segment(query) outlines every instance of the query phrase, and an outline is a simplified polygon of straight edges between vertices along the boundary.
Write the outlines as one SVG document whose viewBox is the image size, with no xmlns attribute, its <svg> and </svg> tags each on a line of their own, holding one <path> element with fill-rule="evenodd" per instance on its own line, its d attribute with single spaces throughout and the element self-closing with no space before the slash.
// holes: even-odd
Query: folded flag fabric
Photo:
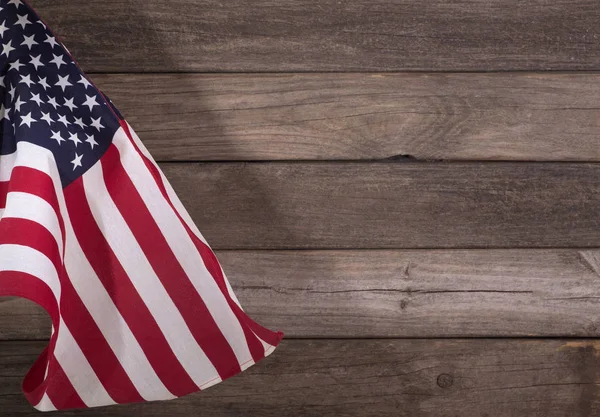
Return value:
<svg viewBox="0 0 600 417">
<path fill-rule="evenodd" d="M 266 329 L 252 320 L 242 309 L 218 261 L 159 168 L 129 124 L 124 120 L 111 101 L 87 78 L 68 51 L 33 10 L 21 0 L 0 0 L 0 118 L 0 295 L 25 297 L 42 305 L 49 314 L 53 323 L 50 343 L 24 378 L 23 389 L 29 402 L 41 411 L 171 399 L 207 388 L 246 369 L 273 351 L 284 334 Z"/>
</svg>

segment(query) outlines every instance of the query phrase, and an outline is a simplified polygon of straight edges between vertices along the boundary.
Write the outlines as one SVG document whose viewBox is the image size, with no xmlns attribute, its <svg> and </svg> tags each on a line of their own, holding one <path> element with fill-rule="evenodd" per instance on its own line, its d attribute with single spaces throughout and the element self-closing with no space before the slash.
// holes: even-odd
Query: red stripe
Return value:
<svg viewBox="0 0 600 417">
<path fill-rule="evenodd" d="M 0 182 L 0 209 L 1 209 L 5 208 L 6 204 L 6 199 L 8 191 L 9 182 L 7 181 L 5 182 Z"/>
<path fill-rule="evenodd" d="M 59 328 L 59 314 L 55 296 L 47 285 L 37 278 L 29 275 L 12 271 L 1 273 L 3 278 L 0 282 L 0 294 L 21 296 L 38 303 L 49 313 L 55 329 Z M 56 197 L 53 192 L 54 186 L 49 176 L 41 171 L 25 167 L 15 167 L 12 172 L 10 182 L 3 183 L 4 190 L 0 191 L 5 199 L 8 192 L 27 192 L 50 202 L 56 202 Z M 55 331 L 48 346 L 38 358 L 25 377 L 23 383 L 23 390 L 28 400 L 33 405 L 39 403 L 49 383 L 51 383 L 55 364 L 51 362 L 48 365 L 48 356 L 52 356 L 58 333 Z M 35 231 L 42 229 L 56 247 L 56 241 L 52 235 L 38 224 L 28 220 L 12 218 L 4 218 L 0 225 L 0 239 L 3 243 L 12 244 L 22 244 L 26 242 L 38 240 L 38 250 L 47 245 L 41 242 L 45 239 Z M 58 253 L 54 255 L 40 250 L 54 262 L 55 266 L 61 263 Z M 48 377 L 44 380 L 47 365 L 48 367 Z M 3 279 L 9 276 L 13 278 Z M 57 203 L 54 207 L 56 211 Z"/>
<path fill-rule="evenodd" d="M 58 245 L 53 235 L 45 227 L 34 221 L 28 219 L 14 218 L 4 218 L 1 223 L 2 227 L 0 237 L 0 245 L 11 244 L 25 246 L 29 247 L 43 254 L 53 263 L 56 270 L 60 272 L 61 266 L 61 258 L 58 249 Z"/>
<path fill-rule="evenodd" d="M 7 222 L 9 225 L 0 238 L 0 244 L 11 243 L 30 247 L 46 255 L 60 272 L 59 277 L 61 285 L 60 315 L 108 393 L 117 403 L 139 402 L 144 400 L 137 391 L 122 367 L 113 351 L 85 306 L 77 294 L 62 265 L 56 241 L 51 233 L 45 228 L 39 224 L 30 220 L 7 218 L 1 222 Z"/>
<path fill-rule="evenodd" d="M 209 359 L 215 367 L 221 378 L 225 379 L 240 372 L 239 364 L 233 350 L 221 332 L 205 304 L 178 261 L 134 185 L 121 164 L 118 150 L 113 143 L 105 153 L 101 160 L 104 179 L 109 193 L 163 285 L 182 315 L 192 334 Z"/>
<path fill-rule="evenodd" d="M 77 181 L 65 189 L 65 197 L 67 201 L 67 206 L 77 208 L 70 212 L 70 218 L 78 241 L 87 258 L 121 314 L 130 328 L 157 374 L 170 392 L 176 396 L 181 396 L 198 390 L 198 388 L 175 356 L 161 330 L 109 245 L 97 224 L 90 209 L 81 181 Z"/>
<path fill-rule="evenodd" d="M 234 301 L 230 295 L 225 282 L 220 265 L 213 251 L 200 239 L 193 232 L 181 216 L 170 200 L 161 176 L 156 165 L 143 154 L 140 150 L 132 136 L 126 121 L 122 120 L 121 125 L 126 133 L 131 144 L 142 159 L 155 181 L 163 196 L 179 219 L 197 248 L 203 259 L 205 265 L 213 277 L 232 308 L 244 330 L 249 348 L 254 359 L 264 356 L 264 349 L 254 334 L 249 334 L 247 328 L 244 324 L 248 325 L 257 336 L 267 343 L 273 346 L 277 346 L 284 335 L 282 331 L 276 332 L 272 331 L 259 324 L 249 317 Z M 258 341 L 260 348 L 256 347 Z"/>
<path fill-rule="evenodd" d="M 60 221 L 57 197 L 55 193 L 54 183 L 49 175 L 41 171 L 28 167 L 18 166 L 13 169 L 11 179 L 8 188 L 8 193 L 13 192 L 21 192 L 31 194 L 40 197 L 49 203 L 55 210 Z M 64 229 L 61 229 L 64 237 Z"/>
<path fill-rule="evenodd" d="M 28 226 L 18 226 L 13 234 L 1 236 L 12 242 L 31 247 L 43 253 L 53 262 L 59 274 L 59 278 L 61 285 L 61 296 L 60 305 L 62 318 L 103 385 L 113 400 L 118 403 L 139 402 L 143 400 L 124 370 L 87 309 L 76 292 L 68 276 L 60 258 L 57 244 L 51 233 L 42 226 L 34 222 L 29 222 Z M 40 171 L 24 167 L 16 167 L 12 173 L 9 192 L 18 191 L 27 192 L 42 198 L 52 206 L 58 219 L 64 237 L 64 223 L 59 208 L 57 197 L 54 190 L 54 183 L 48 175 Z M 4 218 L 2 222 L 9 221 L 25 220 Z M 22 233 L 25 229 L 29 233 Z"/>
</svg>

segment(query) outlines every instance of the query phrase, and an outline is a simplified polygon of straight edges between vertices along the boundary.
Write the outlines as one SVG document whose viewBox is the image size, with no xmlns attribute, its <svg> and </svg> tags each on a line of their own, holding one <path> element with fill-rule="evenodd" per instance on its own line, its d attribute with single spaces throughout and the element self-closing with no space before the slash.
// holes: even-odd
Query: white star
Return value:
<svg viewBox="0 0 600 417">
<path fill-rule="evenodd" d="M 59 115 L 59 119 L 58 122 L 63 123 L 65 126 L 66 127 L 71 124 L 67 119 L 65 115 Z"/>
<path fill-rule="evenodd" d="M 24 125 L 22 124 L 27 124 L 28 127 L 31 127 L 31 123 L 36 122 L 36 120 L 31 117 L 31 112 L 24 117 L 22 117 L 20 126 Z"/>
<path fill-rule="evenodd" d="M 27 15 L 22 15 L 24 16 L 18 15 L 18 19 L 15 25 L 21 25 L 24 30 L 27 24 L 31 24 L 31 22 L 27 19 Z"/>
<path fill-rule="evenodd" d="M 12 62 L 9 66 L 9 70 L 15 70 L 20 71 L 20 67 L 24 66 L 26 64 L 21 64 L 19 59 L 15 60 L 17 61 Z"/>
<path fill-rule="evenodd" d="M 53 54 L 54 58 L 49 62 L 56 64 L 59 70 L 61 65 L 66 65 L 66 64 L 63 59 L 63 56 L 61 55 L 57 55 Z"/>
<path fill-rule="evenodd" d="M 41 24 L 45 30 L 47 28 L 45 24 L 40 20 L 38 20 L 37 23 Z"/>
<path fill-rule="evenodd" d="M 11 110 L 4 107 L 4 104 L 2 104 L 0 108 L 0 120 L 5 119 L 10 120 L 9 112 Z"/>
<path fill-rule="evenodd" d="M 45 77 L 40 77 L 40 81 L 37 83 L 39 84 L 46 90 L 48 88 L 50 88 L 50 86 L 47 82 Z"/>
<path fill-rule="evenodd" d="M 87 78 L 80 74 L 81 78 L 78 82 L 84 85 L 86 89 L 89 87 L 93 86 L 92 85 L 88 80 Z"/>
<path fill-rule="evenodd" d="M 3 50 L 1 55 L 0 53 L 0 56 L 6 54 L 7 58 L 8 57 L 11 51 L 15 50 L 15 48 L 11 46 L 11 42 L 9 39 L 8 43 L 4 44 L 3 45 Z"/>
<path fill-rule="evenodd" d="M 87 100 L 83 103 L 83 105 L 87 105 L 89 107 L 90 111 L 92 111 L 94 106 L 98 106 L 99 104 L 98 102 L 97 104 L 96 97 L 94 96 L 88 96 L 86 95 Z"/>
<path fill-rule="evenodd" d="M 77 106 L 73 104 L 74 98 L 70 98 L 69 100 L 65 99 L 65 101 L 64 106 L 69 107 L 69 108 L 71 111 L 72 112 L 74 108 L 77 108 Z"/>
<path fill-rule="evenodd" d="M 20 0 L 9 0 L 8 4 L 14 4 L 17 8 L 22 4 Z"/>
<path fill-rule="evenodd" d="M 43 103 L 45 102 L 40 98 L 40 94 L 39 93 L 37 94 L 33 94 L 32 98 L 29 100 L 34 101 L 38 104 L 36 105 L 40 106 Z"/>
<path fill-rule="evenodd" d="M 29 36 L 24 36 L 24 40 L 25 39 L 20 46 L 27 45 L 28 47 L 30 51 L 33 45 L 38 45 L 38 43 L 34 40 L 35 34 L 28 37 Z"/>
<path fill-rule="evenodd" d="M 5 26 L 6 20 L 4 20 L 0 26 L 0 36 L 3 36 L 5 31 L 9 29 Z"/>
<path fill-rule="evenodd" d="M 46 121 L 50 126 L 50 124 L 56 122 L 51 118 L 50 113 L 48 113 L 42 112 L 42 115 L 41 120 Z"/>
<path fill-rule="evenodd" d="M 16 87 L 14 86 L 12 86 L 9 91 L 9 95 L 11 96 L 11 101 L 14 98 L 16 90 Z"/>
<path fill-rule="evenodd" d="M 53 37 L 49 35 L 47 35 L 47 39 L 43 42 L 48 43 L 51 45 L 52 48 L 59 44 L 56 41 L 55 37 Z"/>
<path fill-rule="evenodd" d="M 96 118 L 98 119 L 93 119 L 92 117 L 92 121 L 91 126 L 95 127 L 99 132 L 100 130 L 105 127 L 101 124 L 101 117 Z"/>
<path fill-rule="evenodd" d="M 75 153 L 75 159 L 72 161 L 70 162 L 74 165 L 73 168 L 74 172 L 77 167 L 82 167 L 81 161 L 83 156 L 83 154 L 81 155 L 77 155 L 79 154 Z"/>
<path fill-rule="evenodd" d="M 27 84 L 28 87 L 31 87 L 31 84 L 35 84 L 35 82 L 31 80 L 31 75 L 29 74 L 27 75 L 21 75 L 21 79 L 20 83 L 23 83 Z"/>
<path fill-rule="evenodd" d="M 6 76 L 0 76 L 0 86 L 5 87 L 5 81 L 4 83 L 5 77 Z"/>
<path fill-rule="evenodd" d="M 68 80 L 69 75 L 68 74 L 63 77 L 59 75 L 58 77 L 59 81 L 54 85 L 56 86 L 60 86 L 64 92 L 67 86 L 72 86 L 72 85 Z"/>
<path fill-rule="evenodd" d="M 54 97 L 51 97 L 50 99 L 49 97 L 48 104 L 51 104 L 54 108 L 56 110 L 58 106 L 59 106 Z"/>
<path fill-rule="evenodd" d="M 82 118 L 79 118 L 75 117 L 75 122 L 73 123 L 79 126 L 83 129 L 86 127 L 87 127 L 84 122 L 83 124 Z"/>
<path fill-rule="evenodd" d="M 21 106 L 26 103 L 25 101 L 21 101 L 21 99 L 22 98 L 18 97 L 14 105 L 15 107 L 15 111 L 20 111 Z"/>
<path fill-rule="evenodd" d="M 62 144 L 60 143 L 65 141 L 65 139 L 61 136 L 60 131 L 58 131 L 56 132 L 52 131 L 53 134 L 51 138 L 52 139 L 58 140 L 57 141 L 59 145 Z"/>
<path fill-rule="evenodd" d="M 90 135 L 86 134 L 87 138 L 85 141 L 86 143 L 90 144 L 91 148 L 94 149 L 94 146 L 98 146 L 98 144 L 95 140 L 93 135 Z"/>
<path fill-rule="evenodd" d="M 69 136 L 68 140 L 72 141 L 77 148 L 78 144 L 82 143 L 80 139 L 77 137 L 77 133 L 73 133 Z"/>
<path fill-rule="evenodd" d="M 41 61 L 41 55 L 39 55 L 36 57 L 30 55 L 31 60 L 30 63 L 35 66 L 36 71 L 37 70 L 39 66 L 43 66 L 44 65 Z"/>
</svg>

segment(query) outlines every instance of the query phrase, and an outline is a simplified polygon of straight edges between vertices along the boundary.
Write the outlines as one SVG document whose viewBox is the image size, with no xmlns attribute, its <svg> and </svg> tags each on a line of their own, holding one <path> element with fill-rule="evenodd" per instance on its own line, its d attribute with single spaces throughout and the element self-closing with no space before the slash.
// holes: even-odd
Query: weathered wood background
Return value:
<svg viewBox="0 0 600 417">
<path fill-rule="evenodd" d="M 157 159 L 221 261 L 243 306 L 256 321 L 287 334 L 279 349 L 265 361 L 214 388 L 175 401 L 62 413 L 66 416 L 272 416 L 577 417 L 600 416 L 600 324 L 600 71 L 600 3 L 596 0 L 450 0 L 283 0 L 231 1 L 192 0 L 30 0 L 101 89 L 115 102 Z M 51 326 L 45 312 L 20 298 L 0 301 L 0 415 L 37 416 L 20 392 L 20 380 L 44 346 Z"/>
</svg>

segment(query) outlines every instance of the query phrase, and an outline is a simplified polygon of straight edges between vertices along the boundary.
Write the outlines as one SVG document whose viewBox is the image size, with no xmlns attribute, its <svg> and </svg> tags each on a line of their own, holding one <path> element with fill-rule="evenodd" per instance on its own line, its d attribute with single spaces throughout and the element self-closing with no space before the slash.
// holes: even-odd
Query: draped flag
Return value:
<svg viewBox="0 0 600 417">
<path fill-rule="evenodd" d="M 245 315 L 218 261 L 159 168 L 129 124 L 124 120 L 111 101 L 87 78 L 66 49 L 34 11 L 22 0 L 0 0 L 0 103 L 0 295 L 25 297 L 42 305 L 49 314 L 53 324 L 49 345 L 30 369 L 22 385 L 28 401 L 41 411 L 170 399 L 207 388 L 248 368 L 273 351 L 284 334 L 264 328 Z"/>
</svg>

